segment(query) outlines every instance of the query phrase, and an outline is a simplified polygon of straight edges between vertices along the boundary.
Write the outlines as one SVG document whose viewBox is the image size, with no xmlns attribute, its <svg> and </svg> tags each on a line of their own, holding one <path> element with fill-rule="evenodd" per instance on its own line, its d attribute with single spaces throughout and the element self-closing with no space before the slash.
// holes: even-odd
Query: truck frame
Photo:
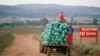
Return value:
<svg viewBox="0 0 100 56">
<path fill-rule="evenodd" d="M 51 56 L 51 52 L 52 54 L 54 49 L 55 49 L 55 52 L 62 53 L 66 55 L 67 56 L 71 56 L 71 46 L 68 44 L 63 45 L 59 44 L 60 45 L 56 44 L 50 44 L 46 45 L 42 44 L 41 40 L 40 43 L 40 52 L 43 53 L 47 54 L 47 56 Z"/>
</svg>

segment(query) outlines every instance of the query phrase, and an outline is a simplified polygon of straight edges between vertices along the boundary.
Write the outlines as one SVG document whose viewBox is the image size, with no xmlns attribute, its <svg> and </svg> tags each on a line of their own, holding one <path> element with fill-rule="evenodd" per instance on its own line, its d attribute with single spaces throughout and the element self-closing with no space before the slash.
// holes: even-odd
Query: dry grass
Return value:
<svg viewBox="0 0 100 56">
<path fill-rule="evenodd" d="M 79 55 L 80 56 L 87 56 L 85 55 L 92 56 L 99 56 L 100 54 L 100 30 L 99 32 L 98 36 L 99 34 L 98 38 L 98 42 L 97 45 L 95 40 L 97 39 L 93 38 L 83 38 L 82 42 L 81 44 L 80 39 L 79 32 L 75 32 L 74 35 L 73 39 L 74 47 L 77 51 L 77 52 Z"/>
<path fill-rule="evenodd" d="M 30 27 L 20 27 L 8 28 L 0 28 L 0 32 L 8 32 L 16 34 L 38 34 L 42 32 L 43 28 L 41 27 L 34 27 L 28 26 Z"/>
<path fill-rule="evenodd" d="M 74 34 L 74 38 L 73 36 L 74 40 L 73 41 L 75 45 L 86 45 L 88 47 L 93 47 L 97 46 L 95 47 L 99 46 L 98 47 L 100 51 L 100 30 L 98 36 L 99 34 L 98 39 L 98 41 L 96 45 L 96 40 L 95 42 L 96 38 L 83 38 L 82 43 L 80 43 L 80 39 L 79 32 L 75 32 Z"/>
</svg>

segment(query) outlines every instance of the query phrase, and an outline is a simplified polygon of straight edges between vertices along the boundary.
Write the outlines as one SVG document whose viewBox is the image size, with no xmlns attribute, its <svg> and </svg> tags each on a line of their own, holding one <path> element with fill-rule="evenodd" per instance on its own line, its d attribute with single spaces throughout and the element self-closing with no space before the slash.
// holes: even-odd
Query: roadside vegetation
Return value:
<svg viewBox="0 0 100 56">
<path fill-rule="evenodd" d="M 3 50 L 11 45 L 14 39 L 14 37 L 11 33 L 1 32 L 0 33 L 0 55 L 3 51 Z"/>
</svg>

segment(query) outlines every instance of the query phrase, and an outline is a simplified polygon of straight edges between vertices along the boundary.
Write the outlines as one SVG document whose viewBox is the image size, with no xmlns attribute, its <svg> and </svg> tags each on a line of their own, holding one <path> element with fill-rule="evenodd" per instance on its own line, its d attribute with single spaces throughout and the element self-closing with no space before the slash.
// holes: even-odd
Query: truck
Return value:
<svg viewBox="0 0 100 56">
<path fill-rule="evenodd" d="M 41 37 L 39 45 L 40 45 L 40 52 L 43 53 L 47 54 L 47 56 L 51 56 L 51 53 L 55 52 L 60 53 L 62 53 L 68 56 L 71 56 L 71 46 L 67 40 L 68 34 L 68 29 L 69 25 L 67 23 L 60 21 L 53 21 L 55 22 L 48 23 L 44 29 L 42 33 L 43 33 Z"/>
</svg>

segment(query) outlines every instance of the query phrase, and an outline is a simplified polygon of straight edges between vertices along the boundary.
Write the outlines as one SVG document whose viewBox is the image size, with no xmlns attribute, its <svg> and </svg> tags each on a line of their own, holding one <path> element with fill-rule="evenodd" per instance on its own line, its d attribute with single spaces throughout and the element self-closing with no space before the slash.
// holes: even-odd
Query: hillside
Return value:
<svg viewBox="0 0 100 56">
<path fill-rule="evenodd" d="M 12 5 L 14 6 L 6 5 L 0 5 L 0 15 L 1 17 L 10 16 L 26 17 L 56 17 L 59 12 L 64 12 L 65 14 L 65 16 L 96 16 L 100 17 L 100 8 L 98 7 L 93 7 L 79 6 L 66 6 L 51 4 L 24 4 L 20 5 Z"/>
</svg>

